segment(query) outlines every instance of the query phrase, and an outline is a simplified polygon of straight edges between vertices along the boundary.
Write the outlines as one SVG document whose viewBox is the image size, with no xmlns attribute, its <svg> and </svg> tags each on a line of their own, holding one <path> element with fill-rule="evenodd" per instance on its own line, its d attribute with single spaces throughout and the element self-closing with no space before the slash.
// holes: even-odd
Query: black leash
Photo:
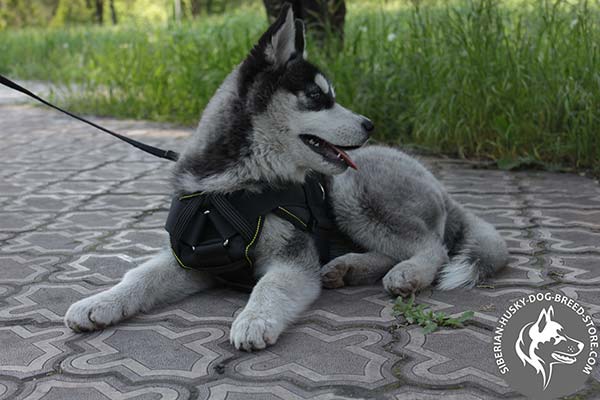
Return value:
<svg viewBox="0 0 600 400">
<path fill-rule="evenodd" d="M 0 84 L 20 92 L 54 109 L 70 116 L 78 120 L 88 124 L 121 140 L 145 152 L 157 157 L 173 161 L 177 161 L 179 154 L 170 150 L 164 150 L 135 140 L 112 131 L 74 114 L 50 103 L 9 79 L 0 74 Z"/>
</svg>

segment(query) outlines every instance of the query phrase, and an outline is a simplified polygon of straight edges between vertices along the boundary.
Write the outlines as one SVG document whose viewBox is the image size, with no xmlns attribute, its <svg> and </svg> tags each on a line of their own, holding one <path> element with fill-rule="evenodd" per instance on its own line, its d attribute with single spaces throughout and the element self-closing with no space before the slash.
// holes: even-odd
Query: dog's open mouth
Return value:
<svg viewBox="0 0 600 400">
<path fill-rule="evenodd" d="M 326 161 L 339 165 L 350 167 L 356 170 L 357 168 L 356 164 L 355 164 L 344 150 L 352 150 L 361 147 L 360 145 L 352 146 L 346 146 L 334 145 L 316 136 L 307 134 L 303 134 L 299 136 L 303 142 L 310 148 L 318 154 L 322 156 Z"/>
<path fill-rule="evenodd" d="M 569 364 L 576 362 L 576 358 L 572 357 L 561 352 L 552 352 L 552 357 L 556 360 L 562 363 Z"/>
</svg>

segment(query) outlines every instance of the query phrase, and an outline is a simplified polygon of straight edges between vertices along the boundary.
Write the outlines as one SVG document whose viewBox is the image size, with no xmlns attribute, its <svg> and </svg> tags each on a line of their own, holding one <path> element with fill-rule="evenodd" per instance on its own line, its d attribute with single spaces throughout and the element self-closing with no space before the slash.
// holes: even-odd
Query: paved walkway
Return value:
<svg viewBox="0 0 600 400">
<path fill-rule="evenodd" d="M 0 363 L 0 399 L 321 399 L 429 399 L 443 394 L 446 399 L 482 399 L 519 397 L 500 378 L 491 355 L 492 328 L 510 301 L 543 288 L 575 297 L 600 322 L 600 188 L 596 182 L 574 175 L 533 172 L 510 173 L 476 168 L 464 162 L 428 159 L 435 173 L 461 202 L 498 227 L 507 240 L 511 251 L 511 266 L 490 284 L 470 291 L 441 292 L 426 290 L 417 300 L 449 314 L 475 310 L 475 320 L 462 330 L 442 330 L 424 336 L 420 327 L 399 327 L 391 314 L 391 300 L 379 286 L 327 291 L 274 348 L 250 354 L 234 350 L 228 342 L 229 325 L 246 300 L 247 295 L 228 290 L 216 290 L 152 312 L 96 334 L 75 334 L 63 326 L 62 318 L 70 303 L 111 286 L 128 270 L 158 250 L 166 235 L 162 228 L 169 203 L 168 162 L 154 159 L 84 125 L 43 108 L 15 104 L 5 90 L 0 90 Z M 146 141 L 177 150 L 190 132 L 148 122 L 101 120 L 107 126 Z M 600 398 L 599 369 L 578 398 Z"/>
</svg>

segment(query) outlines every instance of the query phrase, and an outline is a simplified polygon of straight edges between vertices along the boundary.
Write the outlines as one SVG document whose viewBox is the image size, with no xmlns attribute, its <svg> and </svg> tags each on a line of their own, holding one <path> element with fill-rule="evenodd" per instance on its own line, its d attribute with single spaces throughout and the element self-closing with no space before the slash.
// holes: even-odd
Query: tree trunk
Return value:
<svg viewBox="0 0 600 400">
<path fill-rule="evenodd" d="M 114 0 L 109 0 L 110 11 L 111 13 L 111 18 L 113 25 L 117 25 L 118 22 L 116 10 L 114 4 Z"/>
<path fill-rule="evenodd" d="M 306 24 L 308 33 L 314 35 L 317 39 L 322 40 L 330 34 L 334 37 L 343 40 L 346 9 L 345 0 L 294 0 L 286 2 L 291 3 L 295 16 L 303 20 Z M 279 0 L 263 0 L 271 24 L 277 17 L 281 8 L 285 1 Z"/>
<path fill-rule="evenodd" d="M 195 18 L 201 14 L 201 0 L 191 0 L 191 13 L 193 18 Z"/>
<path fill-rule="evenodd" d="M 179 22 L 181 21 L 182 7 L 181 0 L 174 0 L 174 11 L 175 19 L 178 23 Z"/>
<path fill-rule="evenodd" d="M 95 0 L 95 12 L 96 22 L 100 25 L 104 24 L 103 23 L 103 15 L 104 17 L 103 8 L 103 0 Z"/>
</svg>

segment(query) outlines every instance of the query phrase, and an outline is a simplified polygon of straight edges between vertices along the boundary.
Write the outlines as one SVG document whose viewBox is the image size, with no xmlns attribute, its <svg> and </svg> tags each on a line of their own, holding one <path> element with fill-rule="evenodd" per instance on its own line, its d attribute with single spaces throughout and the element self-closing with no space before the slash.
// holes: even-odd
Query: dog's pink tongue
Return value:
<svg viewBox="0 0 600 400">
<path fill-rule="evenodd" d="M 331 145 L 338 153 L 342 158 L 347 165 L 352 168 L 356 170 L 358 169 L 356 165 L 351 159 L 347 153 L 333 145 Z"/>
</svg>

